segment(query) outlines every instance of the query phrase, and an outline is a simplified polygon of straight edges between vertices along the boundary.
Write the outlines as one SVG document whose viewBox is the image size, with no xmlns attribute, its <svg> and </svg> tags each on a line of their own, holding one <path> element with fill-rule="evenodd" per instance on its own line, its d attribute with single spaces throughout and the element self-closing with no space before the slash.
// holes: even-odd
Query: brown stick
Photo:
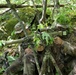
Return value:
<svg viewBox="0 0 76 75">
<path fill-rule="evenodd" d="M 18 8 L 29 7 L 33 7 L 33 5 L 22 5 L 12 4 L 12 6 L 16 7 L 14 8 Z M 8 4 L 0 4 L 0 8 L 10 8 L 6 5 Z M 36 8 L 41 8 L 43 6 L 41 5 L 36 5 L 35 4 Z M 54 7 L 54 5 L 47 5 L 47 7 Z M 61 6 L 60 4 L 60 7 L 64 7 L 63 3 Z"/>
</svg>

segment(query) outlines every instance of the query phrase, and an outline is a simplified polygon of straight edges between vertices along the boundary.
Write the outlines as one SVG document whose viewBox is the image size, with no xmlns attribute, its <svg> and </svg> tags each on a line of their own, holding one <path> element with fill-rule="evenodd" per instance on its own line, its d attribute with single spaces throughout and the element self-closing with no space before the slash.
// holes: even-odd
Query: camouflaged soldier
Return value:
<svg viewBox="0 0 76 75">
<path fill-rule="evenodd" d="M 38 75 L 37 67 L 36 66 L 35 58 L 34 59 L 33 50 L 31 48 L 28 48 L 28 44 L 26 45 L 25 42 L 22 42 L 20 46 L 22 46 L 25 52 L 25 54 L 23 58 L 23 63 L 24 63 L 24 75 Z M 40 64 L 42 63 L 40 58 L 41 58 L 44 51 L 44 45 L 41 42 L 37 48 L 37 56 L 38 56 L 38 59 Z M 17 23 L 15 27 L 15 34 L 17 34 L 19 36 L 19 38 L 21 38 L 24 37 L 23 29 L 21 27 L 20 23 Z M 28 27 L 25 27 L 25 29 L 27 29 L 27 32 L 29 34 L 31 33 L 30 30 L 28 29 Z M 23 22 L 24 23 L 24 22 Z M 29 43 L 29 42 L 28 43 Z M 25 44 L 25 45 L 24 44 Z"/>
<path fill-rule="evenodd" d="M 20 22 L 19 22 L 15 25 L 14 30 L 15 30 L 15 34 L 16 34 L 18 39 L 24 38 L 25 36 L 22 28 Z M 29 42 L 25 43 L 27 42 L 22 42 L 18 47 L 18 48 L 19 53 L 20 55 L 22 50 L 20 49 L 26 49 L 28 45 L 26 44 Z M 31 31 L 29 30 L 28 25 L 27 25 L 22 21 L 24 25 L 28 35 L 30 35 Z"/>
<path fill-rule="evenodd" d="M 24 42 L 20 43 L 22 44 L 19 44 L 18 48 L 19 58 L 12 63 L 11 66 L 9 66 L 6 70 L 3 75 L 9 75 L 14 74 L 14 75 L 22 70 L 23 66 L 23 58 L 25 54 L 30 54 L 31 53 L 32 55 L 32 51 L 29 47 L 28 49 L 28 44 Z M 18 37 L 19 39 L 24 37 L 24 33 L 22 28 L 20 24 L 20 22 L 18 22 L 15 26 L 14 28 L 15 32 L 15 33 Z M 25 30 L 26 28 L 28 35 L 30 32 L 29 30 L 28 27 L 25 26 Z M 22 21 L 24 25 L 26 24 Z"/>
</svg>

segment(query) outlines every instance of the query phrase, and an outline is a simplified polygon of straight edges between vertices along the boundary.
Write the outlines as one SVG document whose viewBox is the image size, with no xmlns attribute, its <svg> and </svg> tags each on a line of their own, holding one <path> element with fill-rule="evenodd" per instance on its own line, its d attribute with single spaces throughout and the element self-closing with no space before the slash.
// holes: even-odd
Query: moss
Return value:
<svg viewBox="0 0 76 75">
<path fill-rule="evenodd" d="M 9 18 L 13 17 L 13 13 L 12 15 L 11 12 L 6 12 L 5 14 L 1 15 L 0 16 L 0 22 L 2 22 L 8 20 L 9 20 Z"/>
<path fill-rule="evenodd" d="M 58 22 L 63 25 L 68 25 L 70 22 L 70 18 L 67 16 L 63 14 L 61 16 L 60 14 L 57 20 L 57 22 Z"/>
<path fill-rule="evenodd" d="M 35 10 L 34 9 L 29 7 L 30 8 L 25 8 L 19 9 L 19 15 L 22 20 L 26 23 L 30 23 L 33 18 L 35 14 Z"/>
<path fill-rule="evenodd" d="M 14 28 L 14 27 L 18 21 L 16 18 L 13 18 L 11 19 L 7 21 L 6 20 L 5 30 L 6 28 L 6 32 L 9 36 L 10 35 Z"/>
</svg>

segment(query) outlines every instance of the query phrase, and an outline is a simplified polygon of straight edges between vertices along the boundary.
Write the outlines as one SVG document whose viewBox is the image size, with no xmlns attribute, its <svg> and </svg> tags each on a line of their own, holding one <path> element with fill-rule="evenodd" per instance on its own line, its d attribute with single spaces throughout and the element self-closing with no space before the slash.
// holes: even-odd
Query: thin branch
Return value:
<svg viewBox="0 0 76 75">
<path fill-rule="evenodd" d="M 36 11 L 36 6 L 34 0 L 31 0 L 35 9 Z"/>
<path fill-rule="evenodd" d="M 10 11 L 12 9 L 7 9 L 9 10 L 6 10 L 1 13 L 0 14 L 1 15 L 5 14 L 5 13 Z"/>
<path fill-rule="evenodd" d="M 25 38 L 20 38 L 22 39 L 13 40 L 7 41 L 5 41 L 1 42 L 5 45 L 3 46 L 12 44 L 21 43 L 22 41 L 26 41 Z"/>
<path fill-rule="evenodd" d="M 41 5 L 43 5 L 42 16 L 39 22 L 39 23 L 43 22 L 44 23 L 45 22 L 46 14 L 47 4 L 47 0 L 43 0 L 43 4 Z"/>
<path fill-rule="evenodd" d="M 33 48 L 31 47 L 33 51 L 36 64 L 38 72 L 39 75 L 40 72 L 40 68 L 37 58 L 36 52 L 35 48 Z"/>
<path fill-rule="evenodd" d="M 25 4 L 27 1 L 28 0 L 26 0 L 19 5 L 21 5 Z"/>
<path fill-rule="evenodd" d="M 59 74 L 59 75 L 63 75 L 56 62 L 54 58 L 51 53 L 51 51 L 49 56 L 52 62 L 55 67 L 55 68 Z"/>
<path fill-rule="evenodd" d="M 27 40 L 32 39 L 32 36 L 27 37 L 29 38 L 26 37 L 19 39 L 7 41 L 3 40 L 5 41 L 2 41 L 3 47 L 7 45 L 13 44 L 20 43 L 24 41 L 27 42 Z"/>
<path fill-rule="evenodd" d="M 33 8 L 35 6 L 31 5 L 22 5 L 12 4 L 10 4 L 16 8 L 21 8 L 28 7 L 32 7 Z M 8 4 L 0 4 L 0 8 L 10 8 L 6 5 Z M 37 7 L 35 8 L 42 8 L 44 6 L 40 5 L 36 5 L 38 4 L 34 5 Z M 47 7 L 54 7 L 54 5 L 47 5 Z M 66 5 L 63 4 L 61 5 L 60 6 L 60 7 L 64 7 Z"/>
<path fill-rule="evenodd" d="M 56 20 L 56 15 L 57 15 L 59 11 L 57 10 L 61 7 L 60 6 L 59 0 L 53 0 L 54 4 L 54 6 L 52 14 L 52 18 L 55 22 Z"/>
<path fill-rule="evenodd" d="M 45 73 L 46 69 L 46 64 L 47 58 L 49 60 L 48 56 L 45 52 L 45 55 L 42 62 L 41 70 L 39 74 L 39 75 L 43 75 Z M 48 64 L 48 63 L 47 62 L 47 64 Z"/>
</svg>

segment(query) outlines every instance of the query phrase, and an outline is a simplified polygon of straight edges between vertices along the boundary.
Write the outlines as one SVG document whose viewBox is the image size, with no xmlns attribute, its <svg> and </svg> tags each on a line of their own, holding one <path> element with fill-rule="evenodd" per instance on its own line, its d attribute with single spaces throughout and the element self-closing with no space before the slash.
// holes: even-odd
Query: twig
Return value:
<svg viewBox="0 0 76 75">
<path fill-rule="evenodd" d="M 52 62 L 55 67 L 55 68 L 59 74 L 59 75 L 63 75 L 58 66 L 54 58 L 51 53 L 50 51 L 50 55 L 49 55 Z"/>
<path fill-rule="evenodd" d="M 31 47 L 33 51 L 36 64 L 38 72 L 39 75 L 40 71 L 40 68 L 37 58 L 36 52 L 34 51 L 36 51 L 35 48 L 33 48 Z"/>
<path fill-rule="evenodd" d="M 28 7 L 32 7 L 33 8 L 35 6 L 31 5 L 25 5 L 21 4 L 23 5 L 12 4 L 12 6 L 14 6 L 16 8 L 21 8 Z M 0 4 L 0 8 L 10 8 L 6 5 L 8 4 Z M 36 4 L 36 6 L 35 4 L 36 8 L 42 8 L 43 6 L 41 4 L 39 5 Z M 47 7 L 54 7 L 54 5 L 47 5 Z M 63 4 L 61 5 L 60 6 L 60 7 L 64 7 L 66 5 Z"/>
<path fill-rule="evenodd" d="M 28 37 L 24 38 L 26 37 L 19 39 L 7 41 L 2 41 L 3 46 L 4 46 L 12 44 L 21 43 L 21 42 L 26 41 L 33 38 L 31 37 L 33 36 L 30 36 L 27 38 Z"/>
<path fill-rule="evenodd" d="M 32 0 L 33 5 L 36 11 L 36 6 L 34 0 Z"/>
<path fill-rule="evenodd" d="M 7 41 L 5 41 L 1 42 L 5 45 L 3 46 L 12 44 L 21 43 L 22 41 L 26 41 L 25 38 L 20 38 L 22 39 L 13 40 Z"/>
<path fill-rule="evenodd" d="M 6 10 L 1 13 L 0 14 L 1 15 L 5 14 L 5 13 L 10 11 L 12 9 L 7 9 L 9 10 Z"/>
<path fill-rule="evenodd" d="M 43 75 L 46 69 L 46 64 L 47 58 L 49 61 L 48 56 L 45 52 L 45 55 L 42 62 L 41 71 L 40 70 L 39 75 Z M 48 63 L 47 62 L 47 64 L 48 64 Z"/>
<path fill-rule="evenodd" d="M 26 1 L 27 3 L 27 0 L 26 0 L 19 5 L 21 5 L 25 4 Z"/>
<path fill-rule="evenodd" d="M 43 4 L 41 5 L 43 5 L 42 16 L 39 22 L 40 23 L 44 23 L 45 22 L 46 14 L 47 4 L 47 0 L 43 0 Z"/>
</svg>

